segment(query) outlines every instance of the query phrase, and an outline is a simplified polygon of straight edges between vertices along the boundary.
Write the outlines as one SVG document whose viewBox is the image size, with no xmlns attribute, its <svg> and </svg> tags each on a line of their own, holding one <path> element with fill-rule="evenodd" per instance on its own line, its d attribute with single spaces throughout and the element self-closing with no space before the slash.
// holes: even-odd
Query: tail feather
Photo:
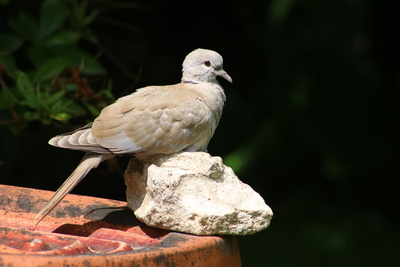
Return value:
<svg viewBox="0 0 400 267">
<path fill-rule="evenodd" d="M 92 123 L 85 126 L 74 131 L 56 136 L 49 140 L 49 144 L 53 146 L 58 147 L 70 149 L 96 153 L 101 154 L 112 154 L 107 148 L 101 146 L 93 136 L 91 132 L 91 127 Z"/>
<path fill-rule="evenodd" d="M 103 161 L 114 156 L 110 155 L 106 155 L 90 153 L 87 153 L 74 171 L 60 187 L 48 202 L 44 208 L 38 213 L 34 220 L 37 221 L 36 225 L 48 215 L 63 199 L 88 173 L 91 169 L 95 168 Z"/>
</svg>

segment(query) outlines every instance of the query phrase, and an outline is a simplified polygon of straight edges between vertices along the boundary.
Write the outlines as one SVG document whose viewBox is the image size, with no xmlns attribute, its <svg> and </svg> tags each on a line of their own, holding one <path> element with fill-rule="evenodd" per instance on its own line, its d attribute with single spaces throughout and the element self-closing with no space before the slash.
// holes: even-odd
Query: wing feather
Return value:
<svg viewBox="0 0 400 267">
<path fill-rule="evenodd" d="M 219 120 L 218 114 L 213 113 L 206 104 L 200 93 L 193 89 L 193 85 L 180 83 L 172 86 L 154 86 L 143 88 L 132 94 L 118 99 L 115 103 L 104 108 L 95 121 L 71 133 L 60 135 L 55 137 L 48 142 L 53 145 L 65 148 L 105 154 L 128 154 L 141 152 L 172 153 L 187 150 L 192 151 L 205 150 Z"/>
<path fill-rule="evenodd" d="M 116 103 L 105 108 L 94 122 L 92 129 L 92 133 L 101 146 L 105 147 L 115 153 L 134 153 L 142 151 L 160 153 L 172 153 L 184 150 L 197 142 L 204 139 L 204 144 L 199 143 L 199 149 L 204 150 L 208 143 L 207 138 L 211 135 L 208 131 L 210 123 L 214 118 L 210 117 L 211 112 L 197 93 L 183 84 L 178 84 L 171 86 L 148 87 L 126 97 L 119 99 Z"/>
</svg>

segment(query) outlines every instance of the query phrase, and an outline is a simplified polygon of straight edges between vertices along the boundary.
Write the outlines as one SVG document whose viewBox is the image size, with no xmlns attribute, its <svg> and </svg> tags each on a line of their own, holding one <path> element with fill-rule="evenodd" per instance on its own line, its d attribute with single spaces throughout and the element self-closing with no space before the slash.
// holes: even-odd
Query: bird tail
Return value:
<svg viewBox="0 0 400 267">
<path fill-rule="evenodd" d="M 38 213 L 34 220 L 37 221 L 36 225 L 48 215 L 63 199 L 88 173 L 91 169 L 95 168 L 103 161 L 114 156 L 101 154 L 87 153 L 74 171 L 60 187 L 48 202 L 44 208 Z"/>
</svg>

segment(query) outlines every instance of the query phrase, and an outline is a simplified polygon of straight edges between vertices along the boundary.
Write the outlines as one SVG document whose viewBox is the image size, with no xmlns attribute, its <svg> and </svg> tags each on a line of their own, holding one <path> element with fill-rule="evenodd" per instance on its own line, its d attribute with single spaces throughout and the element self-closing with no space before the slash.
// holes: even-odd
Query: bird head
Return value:
<svg viewBox="0 0 400 267">
<path fill-rule="evenodd" d="M 182 81 L 195 83 L 200 82 L 215 82 L 217 76 L 223 77 L 226 80 L 232 83 L 232 79 L 226 72 L 223 68 L 223 59 L 221 55 L 214 51 L 205 49 L 196 49 L 187 55 L 182 65 L 183 66 L 182 73 Z"/>
</svg>

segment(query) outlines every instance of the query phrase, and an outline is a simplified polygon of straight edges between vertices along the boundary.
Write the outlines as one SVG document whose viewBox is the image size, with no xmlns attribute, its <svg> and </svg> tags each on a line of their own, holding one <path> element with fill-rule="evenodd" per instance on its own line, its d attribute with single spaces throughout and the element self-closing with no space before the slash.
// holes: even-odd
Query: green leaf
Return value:
<svg viewBox="0 0 400 267">
<path fill-rule="evenodd" d="M 71 17 L 74 19 L 72 20 L 75 25 L 75 27 L 81 29 L 85 27 L 86 26 L 84 23 L 85 18 L 87 15 L 87 11 L 88 1 L 86 0 L 82 0 L 84 1 L 71 1 L 71 6 L 70 4 L 71 10 Z"/>
<path fill-rule="evenodd" d="M 5 108 L 9 106 L 9 105 L 13 106 L 19 103 L 19 99 L 13 94 L 13 92 L 6 87 L 2 87 L 0 100 L 0 108 Z"/>
<path fill-rule="evenodd" d="M 0 55 L 0 64 L 4 65 L 6 73 L 10 76 L 13 76 L 13 74 L 17 69 L 13 56 L 9 54 L 5 55 Z"/>
<path fill-rule="evenodd" d="M 61 31 L 57 33 L 56 33 L 45 40 L 44 39 L 43 45 L 50 46 L 57 46 L 75 44 L 81 37 L 81 33 L 77 32 L 67 31 Z"/>
<path fill-rule="evenodd" d="M 94 9 L 96 10 L 92 10 L 90 13 L 86 14 L 85 13 L 83 17 L 82 16 L 81 27 L 86 27 L 88 26 L 96 19 L 100 12 L 98 11 L 100 10 Z"/>
<path fill-rule="evenodd" d="M 67 113 L 63 112 L 59 112 L 61 113 L 53 114 L 51 115 L 51 119 L 52 118 L 59 121 L 68 121 L 71 117 L 71 115 Z"/>
<path fill-rule="evenodd" d="M 40 46 L 30 46 L 32 47 L 28 47 L 27 51 L 28 57 L 32 64 L 37 68 L 38 68 L 43 65 L 52 58 L 54 57 L 46 47 Z"/>
<path fill-rule="evenodd" d="M 62 99 L 51 106 L 51 114 L 54 115 L 62 113 L 69 113 L 67 112 L 69 107 L 71 106 L 73 102 L 70 100 L 64 98 Z"/>
<path fill-rule="evenodd" d="M 49 105 L 53 105 L 58 101 L 65 95 L 64 92 L 65 91 L 60 91 L 58 92 L 57 92 L 49 96 L 46 100 L 46 101 Z"/>
<path fill-rule="evenodd" d="M 38 110 L 41 111 L 45 111 L 46 113 L 50 113 L 51 108 L 49 104 L 47 103 L 46 98 L 43 94 L 40 93 L 40 90 L 37 90 L 37 101 L 39 105 L 38 106 Z"/>
<path fill-rule="evenodd" d="M 9 26 L 13 31 L 15 33 L 21 37 L 28 39 L 34 42 L 36 41 L 37 28 L 37 24 L 36 22 L 30 14 L 26 11 L 22 9 L 22 10 L 19 11 L 18 17 L 13 17 L 8 20 L 8 24 Z"/>
<path fill-rule="evenodd" d="M 51 124 L 52 121 L 50 117 L 43 117 L 45 118 L 41 118 L 40 120 L 42 124 L 46 126 L 47 125 Z"/>
<path fill-rule="evenodd" d="M 56 31 L 61 28 L 65 21 L 67 16 L 67 9 L 65 1 L 59 0 L 45 0 L 41 6 L 40 13 L 40 17 L 38 34 L 39 40 L 47 37 Z"/>
<path fill-rule="evenodd" d="M 81 73 L 85 75 L 100 75 L 105 73 L 104 69 L 100 63 L 94 59 L 94 57 L 85 51 L 75 46 L 69 45 L 71 46 L 57 46 L 49 47 L 49 49 L 54 55 L 58 55 L 66 57 L 70 60 L 70 67 L 74 67 L 83 66 Z"/>
<path fill-rule="evenodd" d="M 69 66 L 69 61 L 67 58 L 63 57 L 60 56 L 49 60 L 38 69 L 36 71 L 33 76 L 33 83 L 36 83 L 48 80 L 55 77 L 58 74 L 63 70 Z"/>
<path fill-rule="evenodd" d="M 65 91 L 68 93 L 75 93 L 77 91 L 78 85 L 75 83 L 67 83 L 65 86 Z"/>
<path fill-rule="evenodd" d="M 99 115 L 100 113 L 101 112 L 92 105 L 87 103 L 86 102 L 85 106 L 94 117 L 100 116 Z"/>
<path fill-rule="evenodd" d="M 19 70 L 16 74 L 16 86 L 18 90 L 21 94 L 25 101 L 21 101 L 21 105 L 26 105 L 32 108 L 36 108 L 38 107 L 38 103 L 36 100 L 36 96 L 34 88 L 31 82 L 26 74 L 20 71 Z"/>
<path fill-rule="evenodd" d="M 112 92 L 112 82 L 111 79 L 108 83 L 107 88 L 104 89 L 99 92 L 102 95 L 114 102 L 115 100 L 115 98 Z"/>
<path fill-rule="evenodd" d="M 71 101 L 68 101 L 68 105 L 62 107 L 58 110 L 62 110 L 68 114 L 69 114 L 74 117 L 78 116 L 82 116 L 87 115 L 87 112 L 79 103 Z"/>
<path fill-rule="evenodd" d="M 21 38 L 13 34 L 9 33 L 0 33 L 0 54 L 7 54 L 11 53 L 16 50 L 21 46 L 22 42 Z"/>
<path fill-rule="evenodd" d="M 105 71 L 101 64 L 97 61 L 92 58 L 90 60 L 82 61 L 83 67 L 81 71 L 82 74 L 85 75 L 100 75 L 104 74 Z"/>
</svg>

